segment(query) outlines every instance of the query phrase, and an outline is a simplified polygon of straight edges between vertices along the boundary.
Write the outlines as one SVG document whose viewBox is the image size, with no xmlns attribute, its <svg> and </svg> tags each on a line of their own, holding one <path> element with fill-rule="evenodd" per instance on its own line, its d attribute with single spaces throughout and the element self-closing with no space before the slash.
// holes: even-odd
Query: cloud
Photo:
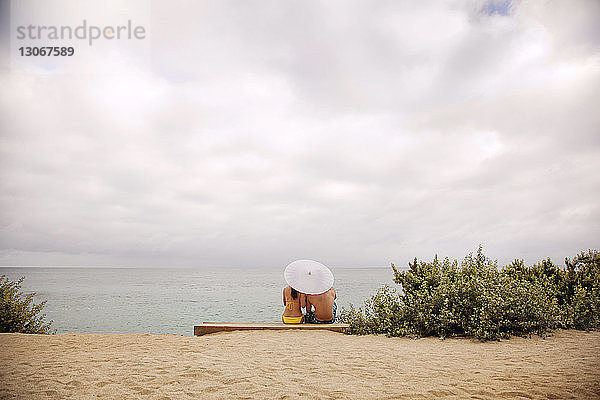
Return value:
<svg viewBox="0 0 600 400">
<path fill-rule="evenodd" d="M 266 2 L 250 5 L 242 2 L 152 3 L 150 34 L 151 57 L 133 57 L 108 47 L 50 71 L 34 66 L 0 72 L 1 141 L 0 260 L 4 265 L 247 266 L 279 266 L 298 258 L 314 258 L 331 265 L 402 265 L 415 256 L 430 257 L 435 253 L 458 257 L 484 243 L 490 256 L 504 263 L 517 256 L 531 263 L 550 255 L 556 262 L 596 245 L 600 216 L 596 199 L 600 193 L 598 125 L 600 63 L 596 23 L 600 8 L 594 1 L 485 3 L 467 2 L 385 2 L 345 5 L 335 2 Z"/>
</svg>

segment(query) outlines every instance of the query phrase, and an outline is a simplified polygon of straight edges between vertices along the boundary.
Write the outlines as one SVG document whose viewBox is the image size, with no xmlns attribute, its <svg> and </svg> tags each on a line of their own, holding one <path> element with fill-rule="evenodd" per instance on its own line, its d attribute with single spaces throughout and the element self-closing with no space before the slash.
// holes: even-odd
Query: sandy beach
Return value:
<svg viewBox="0 0 600 400">
<path fill-rule="evenodd" d="M 374 398 L 380 399 L 457 398 L 489 399 L 493 398 L 588 399 L 600 398 L 600 332 L 560 331 L 545 339 L 537 337 L 482 343 L 469 339 L 415 339 L 378 336 L 352 336 L 322 331 L 247 331 L 213 334 L 200 337 L 141 334 L 68 334 L 51 336 L 15 334 L 0 334 L 0 398 L 37 399 L 49 398 L 88 399 L 92 398 L 125 399 L 143 398 L 162 399 L 219 398 L 342 399 Z"/>
</svg>

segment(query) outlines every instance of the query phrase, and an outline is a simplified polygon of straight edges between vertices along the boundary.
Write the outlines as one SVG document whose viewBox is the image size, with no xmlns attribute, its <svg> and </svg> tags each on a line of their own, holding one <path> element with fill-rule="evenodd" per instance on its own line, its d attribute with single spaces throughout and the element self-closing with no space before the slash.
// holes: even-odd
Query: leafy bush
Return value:
<svg viewBox="0 0 600 400">
<path fill-rule="evenodd" d="M 482 340 L 493 340 L 515 335 L 544 334 L 555 328 L 593 329 L 600 326 L 600 253 L 596 251 L 580 254 L 572 260 L 565 260 L 566 267 L 562 269 L 553 264 L 549 259 L 527 268 L 520 259 L 499 270 L 496 262 L 486 257 L 480 246 L 477 253 L 467 255 L 460 264 L 447 258 L 440 262 L 437 255 L 431 263 L 414 260 L 406 271 L 400 271 L 392 264 L 395 276 L 394 282 L 400 286 L 398 291 L 387 286 L 382 288 L 361 308 L 342 309 L 339 319 L 350 324 L 349 333 L 360 334 L 381 333 L 393 336 L 435 336 L 444 337 L 462 335 L 473 336 Z"/>
<path fill-rule="evenodd" d="M 39 315 L 46 303 L 46 300 L 36 305 L 33 301 L 34 293 L 26 295 L 20 291 L 22 282 L 26 278 L 22 277 L 16 281 L 11 281 L 3 274 L 0 278 L 0 332 L 16 332 L 38 334 L 46 334 L 53 333 L 50 328 L 52 321 L 45 323 L 45 314 Z"/>
</svg>

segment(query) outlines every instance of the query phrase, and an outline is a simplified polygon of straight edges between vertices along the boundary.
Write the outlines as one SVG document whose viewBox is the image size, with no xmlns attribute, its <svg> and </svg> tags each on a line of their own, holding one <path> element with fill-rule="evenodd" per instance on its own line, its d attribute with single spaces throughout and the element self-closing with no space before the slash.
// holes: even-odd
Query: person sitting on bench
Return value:
<svg viewBox="0 0 600 400">
<path fill-rule="evenodd" d="M 306 295 L 298 292 L 290 286 L 288 286 L 283 289 L 283 303 L 285 307 L 282 317 L 282 322 L 289 324 L 295 324 L 304 322 L 304 317 L 302 312 L 302 308 L 306 307 Z"/>
<path fill-rule="evenodd" d="M 306 295 L 306 308 L 305 321 L 306 323 L 321 324 L 327 324 L 334 323 L 335 321 L 337 306 L 335 302 L 336 296 L 336 291 L 332 286 L 327 292 L 316 295 Z M 314 312 L 312 309 L 314 306 Z"/>
</svg>

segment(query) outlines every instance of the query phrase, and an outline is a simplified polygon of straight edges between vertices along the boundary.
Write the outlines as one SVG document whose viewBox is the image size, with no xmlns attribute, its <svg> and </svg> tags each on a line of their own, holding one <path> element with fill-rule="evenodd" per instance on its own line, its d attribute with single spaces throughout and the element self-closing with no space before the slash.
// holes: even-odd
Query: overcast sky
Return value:
<svg viewBox="0 0 600 400">
<path fill-rule="evenodd" d="M 279 267 L 299 258 L 315 259 L 332 266 L 383 266 L 393 262 L 402 266 L 415 257 L 430 259 L 436 254 L 459 258 L 483 245 L 487 255 L 503 264 L 520 257 L 530 264 L 550 256 L 557 263 L 600 244 L 600 1 L 492 1 L 182 1 L 143 2 L 110 16 L 111 9 L 99 18 L 94 5 L 63 1 L 52 5 L 53 16 L 75 11 L 100 24 L 137 19 L 147 25 L 148 39 L 126 47 L 113 42 L 92 46 L 78 44 L 81 55 L 49 69 L 41 60 L 15 59 L 0 70 L 0 265 L 105 265 L 114 266 Z M 36 11 L 44 17 L 51 1 Z"/>
</svg>

